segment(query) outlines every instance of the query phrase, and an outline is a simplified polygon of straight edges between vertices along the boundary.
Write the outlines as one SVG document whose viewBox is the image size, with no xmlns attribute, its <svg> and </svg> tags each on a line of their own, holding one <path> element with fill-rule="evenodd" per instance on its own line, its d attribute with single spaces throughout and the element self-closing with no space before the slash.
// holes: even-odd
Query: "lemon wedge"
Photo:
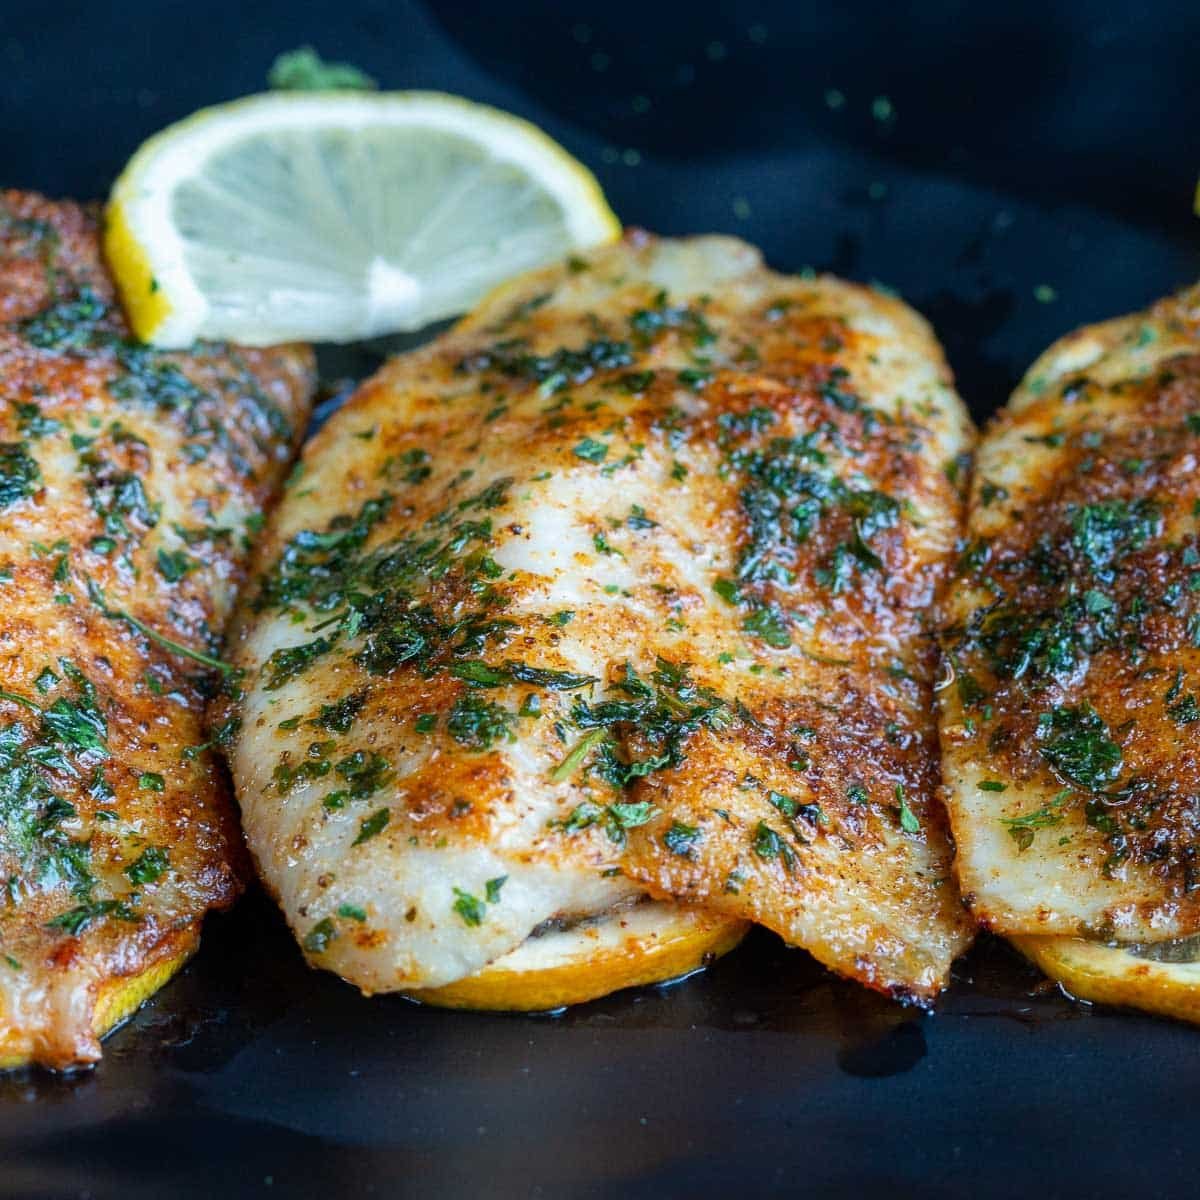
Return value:
<svg viewBox="0 0 1200 1200">
<path fill-rule="evenodd" d="M 589 1001 L 621 989 L 668 981 L 700 969 L 737 946 L 749 928 L 749 923 L 735 918 L 660 901 L 648 901 L 563 930 L 554 930 L 527 939 L 522 945 L 472 976 L 439 988 L 408 991 L 409 998 L 440 1007 L 498 1011 L 546 1011 Z"/>
<path fill-rule="evenodd" d="M 492 287 L 514 274 L 615 238 L 621 229 L 590 172 L 536 127 L 501 111 L 448 95 L 426 92 L 325 92 L 262 94 L 201 111 L 153 136 L 135 154 L 113 187 L 106 220 L 105 250 L 134 331 L 141 339 L 172 349 L 202 338 L 260 345 L 296 340 L 349 341 L 422 326 L 471 308 Z"/>
<path fill-rule="evenodd" d="M 1071 995 L 1083 1000 L 1131 1007 L 1187 1021 L 1200 1022 L 1200 937 L 1146 946 L 1113 946 L 1077 938 L 1054 936 L 1021 936 L 1011 938 L 1015 945 L 1050 977 L 1061 983 Z"/>
</svg>

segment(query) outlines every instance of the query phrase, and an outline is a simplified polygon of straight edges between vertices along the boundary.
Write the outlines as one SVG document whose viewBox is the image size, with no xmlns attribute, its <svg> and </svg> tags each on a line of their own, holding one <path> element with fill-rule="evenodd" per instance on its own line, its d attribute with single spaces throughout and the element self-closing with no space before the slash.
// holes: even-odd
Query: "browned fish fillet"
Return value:
<svg viewBox="0 0 1200 1200">
<path fill-rule="evenodd" d="M 1200 288 L 1191 288 L 1138 314 L 1083 328 L 1057 342 L 1040 358 L 982 439 L 969 517 L 970 544 L 947 606 L 946 647 L 956 678 L 942 694 L 943 761 L 962 888 L 978 916 L 999 933 L 1080 936 L 1103 942 L 1155 943 L 1200 933 L 1200 489 Z"/>
<path fill-rule="evenodd" d="M 251 848 L 308 954 L 368 990 L 443 987 L 502 960 L 548 923 L 596 916 L 648 894 L 762 922 L 838 971 L 891 994 L 931 998 L 971 936 L 954 881 L 938 781 L 932 690 L 936 651 L 924 625 L 958 538 L 961 503 L 952 476 L 972 432 L 930 328 L 902 302 L 834 279 L 774 275 L 746 244 L 720 237 L 675 241 L 631 234 L 620 244 L 513 282 L 431 347 L 389 363 L 315 438 L 261 548 L 262 583 L 248 590 L 233 653 L 249 673 L 231 758 Z"/>
<path fill-rule="evenodd" d="M 249 543 L 305 425 L 313 384 L 312 354 L 300 347 L 250 351 L 215 345 L 167 355 L 131 342 L 99 255 L 96 213 L 79 206 L 9 191 L 0 195 L 0 1065 L 34 1062 L 62 1068 L 99 1057 L 98 1034 L 160 983 L 195 945 L 204 912 L 231 903 L 243 869 L 239 833 L 222 773 L 205 743 L 201 713 L 215 674 L 206 660 L 218 650 Z"/>
</svg>

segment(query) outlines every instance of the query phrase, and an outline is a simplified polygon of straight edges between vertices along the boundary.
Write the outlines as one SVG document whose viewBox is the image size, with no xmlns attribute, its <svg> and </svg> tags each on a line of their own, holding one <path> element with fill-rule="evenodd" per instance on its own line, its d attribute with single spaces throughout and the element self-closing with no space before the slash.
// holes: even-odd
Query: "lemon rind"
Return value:
<svg viewBox="0 0 1200 1200">
<path fill-rule="evenodd" d="M 1015 936 L 1010 939 L 1016 947 L 1050 977 L 1058 982 L 1074 997 L 1087 1001 L 1137 1008 L 1156 1014 L 1200 1023 L 1200 963 L 1174 963 L 1142 958 L 1119 946 L 1111 946 L 1078 938 L 1054 936 Z"/>
</svg>

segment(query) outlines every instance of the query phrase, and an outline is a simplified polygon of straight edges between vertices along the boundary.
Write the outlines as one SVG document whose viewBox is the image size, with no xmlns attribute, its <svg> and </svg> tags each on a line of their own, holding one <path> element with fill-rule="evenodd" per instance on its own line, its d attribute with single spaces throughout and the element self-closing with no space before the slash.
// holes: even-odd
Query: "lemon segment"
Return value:
<svg viewBox="0 0 1200 1200">
<path fill-rule="evenodd" d="M 505 278 L 617 237 L 621 229 L 591 173 L 532 124 L 494 109 L 437 92 L 264 94 L 203 110 L 155 135 L 138 150 L 113 187 L 106 223 L 105 250 L 136 334 L 163 347 L 182 347 L 199 338 L 263 345 L 294 340 L 347 341 L 416 328 L 466 310 Z"/>
<path fill-rule="evenodd" d="M 1046 974 L 1062 984 L 1071 995 L 1089 1001 L 1139 1008 L 1149 1012 L 1200 1023 L 1200 961 L 1167 961 L 1143 956 L 1126 947 L 1112 946 L 1077 938 L 1048 936 L 1017 936 L 1009 939 Z"/>
<path fill-rule="evenodd" d="M 751 926 L 745 921 L 654 900 L 605 915 L 602 919 L 529 938 L 519 947 L 473 975 L 443 987 L 408 991 L 409 998 L 440 1007 L 481 1010 L 540 1012 L 589 1001 L 622 989 L 667 981 L 700 969 L 735 947 Z"/>
</svg>

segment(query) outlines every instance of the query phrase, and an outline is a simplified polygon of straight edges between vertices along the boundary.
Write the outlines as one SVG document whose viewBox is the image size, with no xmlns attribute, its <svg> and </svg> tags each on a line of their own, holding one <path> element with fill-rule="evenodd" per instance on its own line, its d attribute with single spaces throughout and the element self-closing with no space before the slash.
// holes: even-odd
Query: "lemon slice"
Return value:
<svg viewBox="0 0 1200 1200">
<path fill-rule="evenodd" d="M 668 981 L 699 969 L 735 947 L 750 927 L 745 921 L 660 901 L 648 901 L 572 927 L 528 938 L 520 947 L 473 975 L 444 987 L 409 991 L 410 998 L 441 1007 L 499 1011 L 545 1011 L 592 1000 L 621 989 Z"/>
<path fill-rule="evenodd" d="M 136 335 L 163 347 L 184 347 L 200 337 L 262 345 L 294 340 L 348 341 L 421 326 L 468 309 L 496 284 L 517 273 L 614 238 L 621 229 L 592 175 L 547 136 L 523 119 L 439 92 L 262 94 L 204 110 L 154 136 L 138 150 L 114 186 L 107 216 L 104 247 Z"/>
<path fill-rule="evenodd" d="M 1200 1023 L 1200 937 L 1143 946 L 1112 946 L 1077 938 L 1049 936 L 1023 936 L 1010 939 L 1022 952 L 1075 997 L 1096 1002 L 1135 1007 L 1158 1014 Z"/>
</svg>

